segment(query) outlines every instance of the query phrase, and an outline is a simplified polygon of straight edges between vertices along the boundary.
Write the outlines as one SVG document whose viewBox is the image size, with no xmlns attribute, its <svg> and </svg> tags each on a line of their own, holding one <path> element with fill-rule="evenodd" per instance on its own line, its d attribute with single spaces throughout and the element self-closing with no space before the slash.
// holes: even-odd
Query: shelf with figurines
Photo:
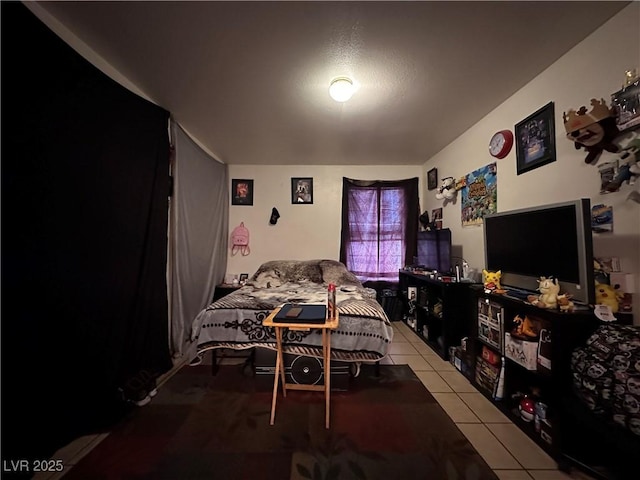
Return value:
<svg viewBox="0 0 640 480">
<path fill-rule="evenodd" d="M 475 354 L 475 374 L 472 383 L 525 433 L 548 453 L 560 461 L 564 426 L 561 402 L 571 384 L 570 361 L 572 346 L 582 344 L 600 323 L 590 308 L 577 308 L 569 296 L 561 294 L 559 283 L 556 279 L 542 277 L 538 279 L 538 292 L 509 291 L 501 286 L 499 272 L 494 272 L 482 286 L 474 287 L 476 312 L 476 326 L 471 344 Z"/>
</svg>

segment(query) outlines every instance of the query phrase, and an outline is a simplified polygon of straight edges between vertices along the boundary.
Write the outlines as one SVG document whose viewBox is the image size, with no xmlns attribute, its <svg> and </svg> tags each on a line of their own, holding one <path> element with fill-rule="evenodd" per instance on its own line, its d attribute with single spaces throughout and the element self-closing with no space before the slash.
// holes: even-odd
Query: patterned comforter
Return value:
<svg viewBox="0 0 640 480">
<path fill-rule="evenodd" d="M 329 260 L 277 261 L 264 263 L 243 287 L 211 304 L 198 315 L 193 322 L 191 340 L 197 343 L 198 355 L 209 349 L 221 348 L 242 349 L 257 347 L 276 349 L 274 332 L 272 328 L 262 326 L 262 322 L 274 308 L 285 303 L 315 303 L 326 304 L 328 282 L 337 285 L 337 304 L 340 320 L 338 329 L 332 332 L 332 358 L 345 361 L 376 361 L 386 356 L 393 338 L 393 330 L 385 312 L 376 300 L 375 291 L 362 285 L 341 263 Z M 284 348 L 285 352 L 322 358 L 322 338 L 320 330 L 312 328 L 308 331 L 285 331 Z"/>
</svg>

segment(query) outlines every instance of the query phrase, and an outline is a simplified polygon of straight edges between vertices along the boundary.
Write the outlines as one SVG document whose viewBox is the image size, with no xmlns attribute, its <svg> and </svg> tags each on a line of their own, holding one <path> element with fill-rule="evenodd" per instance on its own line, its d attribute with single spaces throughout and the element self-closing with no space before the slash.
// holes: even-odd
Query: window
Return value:
<svg viewBox="0 0 640 480">
<path fill-rule="evenodd" d="M 362 181 L 343 178 L 343 199 L 341 251 L 340 260 L 362 281 L 383 281 L 398 282 L 398 270 L 407 264 L 407 259 L 412 260 L 416 250 L 419 205 L 418 192 L 418 178 L 396 181 Z"/>
</svg>

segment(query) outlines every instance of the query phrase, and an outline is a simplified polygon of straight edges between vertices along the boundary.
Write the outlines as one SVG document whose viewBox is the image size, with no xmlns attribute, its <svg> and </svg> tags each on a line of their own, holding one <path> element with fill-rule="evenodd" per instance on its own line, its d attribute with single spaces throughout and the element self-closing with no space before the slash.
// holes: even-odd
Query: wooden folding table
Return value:
<svg viewBox="0 0 640 480">
<path fill-rule="evenodd" d="M 283 394 L 286 398 L 287 390 L 324 391 L 325 399 L 325 426 L 328 430 L 330 423 L 330 370 L 331 348 L 331 331 L 338 328 L 339 320 L 337 310 L 333 319 L 326 319 L 324 323 L 320 324 L 300 323 L 294 323 L 295 321 L 283 323 L 279 322 L 274 322 L 274 319 L 282 307 L 277 307 L 263 322 L 263 326 L 274 328 L 276 337 L 277 349 L 276 363 L 274 375 L 274 381 L 270 425 L 274 424 L 279 381 L 282 381 Z M 286 382 L 282 342 L 284 329 L 308 331 L 312 329 L 318 329 L 322 330 L 323 363 L 324 371 L 324 381 L 323 385 L 310 385 L 291 383 Z"/>
</svg>

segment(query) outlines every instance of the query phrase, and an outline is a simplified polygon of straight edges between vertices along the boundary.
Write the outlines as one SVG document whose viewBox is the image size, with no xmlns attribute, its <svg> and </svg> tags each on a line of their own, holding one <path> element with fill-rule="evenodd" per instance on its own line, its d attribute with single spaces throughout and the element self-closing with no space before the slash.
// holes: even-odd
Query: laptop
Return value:
<svg viewBox="0 0 640 480">
<path fill-rule="evenodd" d="M 286 303 L 283 306 L 273 319 L 274 323 L 318 324 L 324 324 L 326 320 L 327 310 L 325 304 L 298 304 Z"/>
</svg>

